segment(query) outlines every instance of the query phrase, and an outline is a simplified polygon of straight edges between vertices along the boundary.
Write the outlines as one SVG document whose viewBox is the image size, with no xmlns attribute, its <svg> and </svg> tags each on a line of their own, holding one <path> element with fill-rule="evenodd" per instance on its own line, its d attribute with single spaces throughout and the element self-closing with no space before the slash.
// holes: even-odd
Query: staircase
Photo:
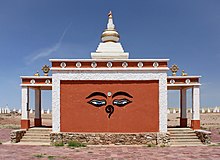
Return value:
<svg viewBox="0 0 220 160">
<path fill-rule="evenodd" d="M 190 128 L 168 128 L 168 132 L 170 132 L 170 138 L 171 146 L 204 146 L 201 141 L 200 141 L 196 135 L 196 133 Z"/>
<path fill-rule="evenodd" d="M 42 128 L 38 127 L 40 128 L 34 127 L 36 128 L 31 128 L 27 130 L 25 134 L 22 138 L 20 142 L 20 144 L 33 145 L 50 145 L 50 134 L 52 131 L 52 129 L 50 128 Z"/>
</svg>

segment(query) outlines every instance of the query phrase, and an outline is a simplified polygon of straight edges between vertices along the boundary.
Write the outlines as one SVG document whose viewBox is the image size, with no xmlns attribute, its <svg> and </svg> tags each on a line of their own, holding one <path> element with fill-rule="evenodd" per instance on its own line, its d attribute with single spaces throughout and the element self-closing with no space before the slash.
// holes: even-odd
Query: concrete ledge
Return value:
<svg viewBox="0 0 220 160">
<path fill-rule="evenodd" d="M 201 141 L 202 143 L 208 145 L 206 144 L 211 144 L 211 132 L 210 131 L 202 130 L 195 130 L 195 132 L 197 136 Z"/>
<path fill-rule="evenodd" d="M 15 130 L 11 131 L 10 135 L 11 141 L 11 143 L 16 143 L 20 142 L 20 141 L 26 132 L 26 129 L 21 129 L 19 130 Z"/>
</svg>

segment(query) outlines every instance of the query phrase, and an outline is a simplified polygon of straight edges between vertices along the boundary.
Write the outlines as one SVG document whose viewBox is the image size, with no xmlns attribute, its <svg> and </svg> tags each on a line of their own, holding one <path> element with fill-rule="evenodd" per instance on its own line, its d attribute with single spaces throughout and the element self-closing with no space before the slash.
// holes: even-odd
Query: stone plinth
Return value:
<svg viewBox="0 0 220 160">
<path fill-rule="evenodd" d="M 62 142 L 65 144 L 69 141 L 77 141 L 84 144 L 91 145 L 149 145 L 168 146 L 170 143 L 170 138 L 169 134 L 165 133 L 129 133 L 127 134 L 121 133 L 77 133 L 52 132 L 50 135 L 51 143 L 53 144 L 57 143 Z"/>
</svg>

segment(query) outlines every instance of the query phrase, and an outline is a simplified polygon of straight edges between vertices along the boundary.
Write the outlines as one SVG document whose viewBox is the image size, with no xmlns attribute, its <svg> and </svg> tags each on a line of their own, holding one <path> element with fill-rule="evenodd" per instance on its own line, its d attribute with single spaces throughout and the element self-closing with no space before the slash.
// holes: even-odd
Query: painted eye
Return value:
<svg viewBox="0 0 220 160">
<path fill-rule="evenodd" d="M 113 101 L 113 105 L 117 105 L 118 107 L 122 107 L 132 102 L 133 101 L 131 101 L 127 99 L 117 99 Z"/>
<path fill-rule="evenodd" d="M 93 99 L 88 102 L 88 103 L 95 106 L 96 107 L 100 107 L 106 105 L 106 101 L 104 100 Z"/>
</svg>

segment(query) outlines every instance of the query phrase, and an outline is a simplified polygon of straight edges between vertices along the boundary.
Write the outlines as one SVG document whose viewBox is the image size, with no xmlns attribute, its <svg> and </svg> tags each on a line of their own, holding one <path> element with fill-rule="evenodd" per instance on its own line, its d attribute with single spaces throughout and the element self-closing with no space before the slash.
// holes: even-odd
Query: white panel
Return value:
<svg viewBox="0 0 220 160">
<path fill-rule="evenodd" d="M 22 113 L 21 118 L 23 120 L 28 120 L 29 118 L 29 110 L 28 112 L 29 106 L 29 88 L 27 87 L 22 87 L 22 94 L 21 92 L 22 96 L 22 105 L 21 103 L 22 107 L 22 110 L 21 115 Z"/>
<path fill-rule="evenodd" d="M 192 89 L 192 102 L 193 100 L 192 105 L 192 120 L 200 120 L 200 88 L 198 86 L 194 86 Z"/>
</svg>

